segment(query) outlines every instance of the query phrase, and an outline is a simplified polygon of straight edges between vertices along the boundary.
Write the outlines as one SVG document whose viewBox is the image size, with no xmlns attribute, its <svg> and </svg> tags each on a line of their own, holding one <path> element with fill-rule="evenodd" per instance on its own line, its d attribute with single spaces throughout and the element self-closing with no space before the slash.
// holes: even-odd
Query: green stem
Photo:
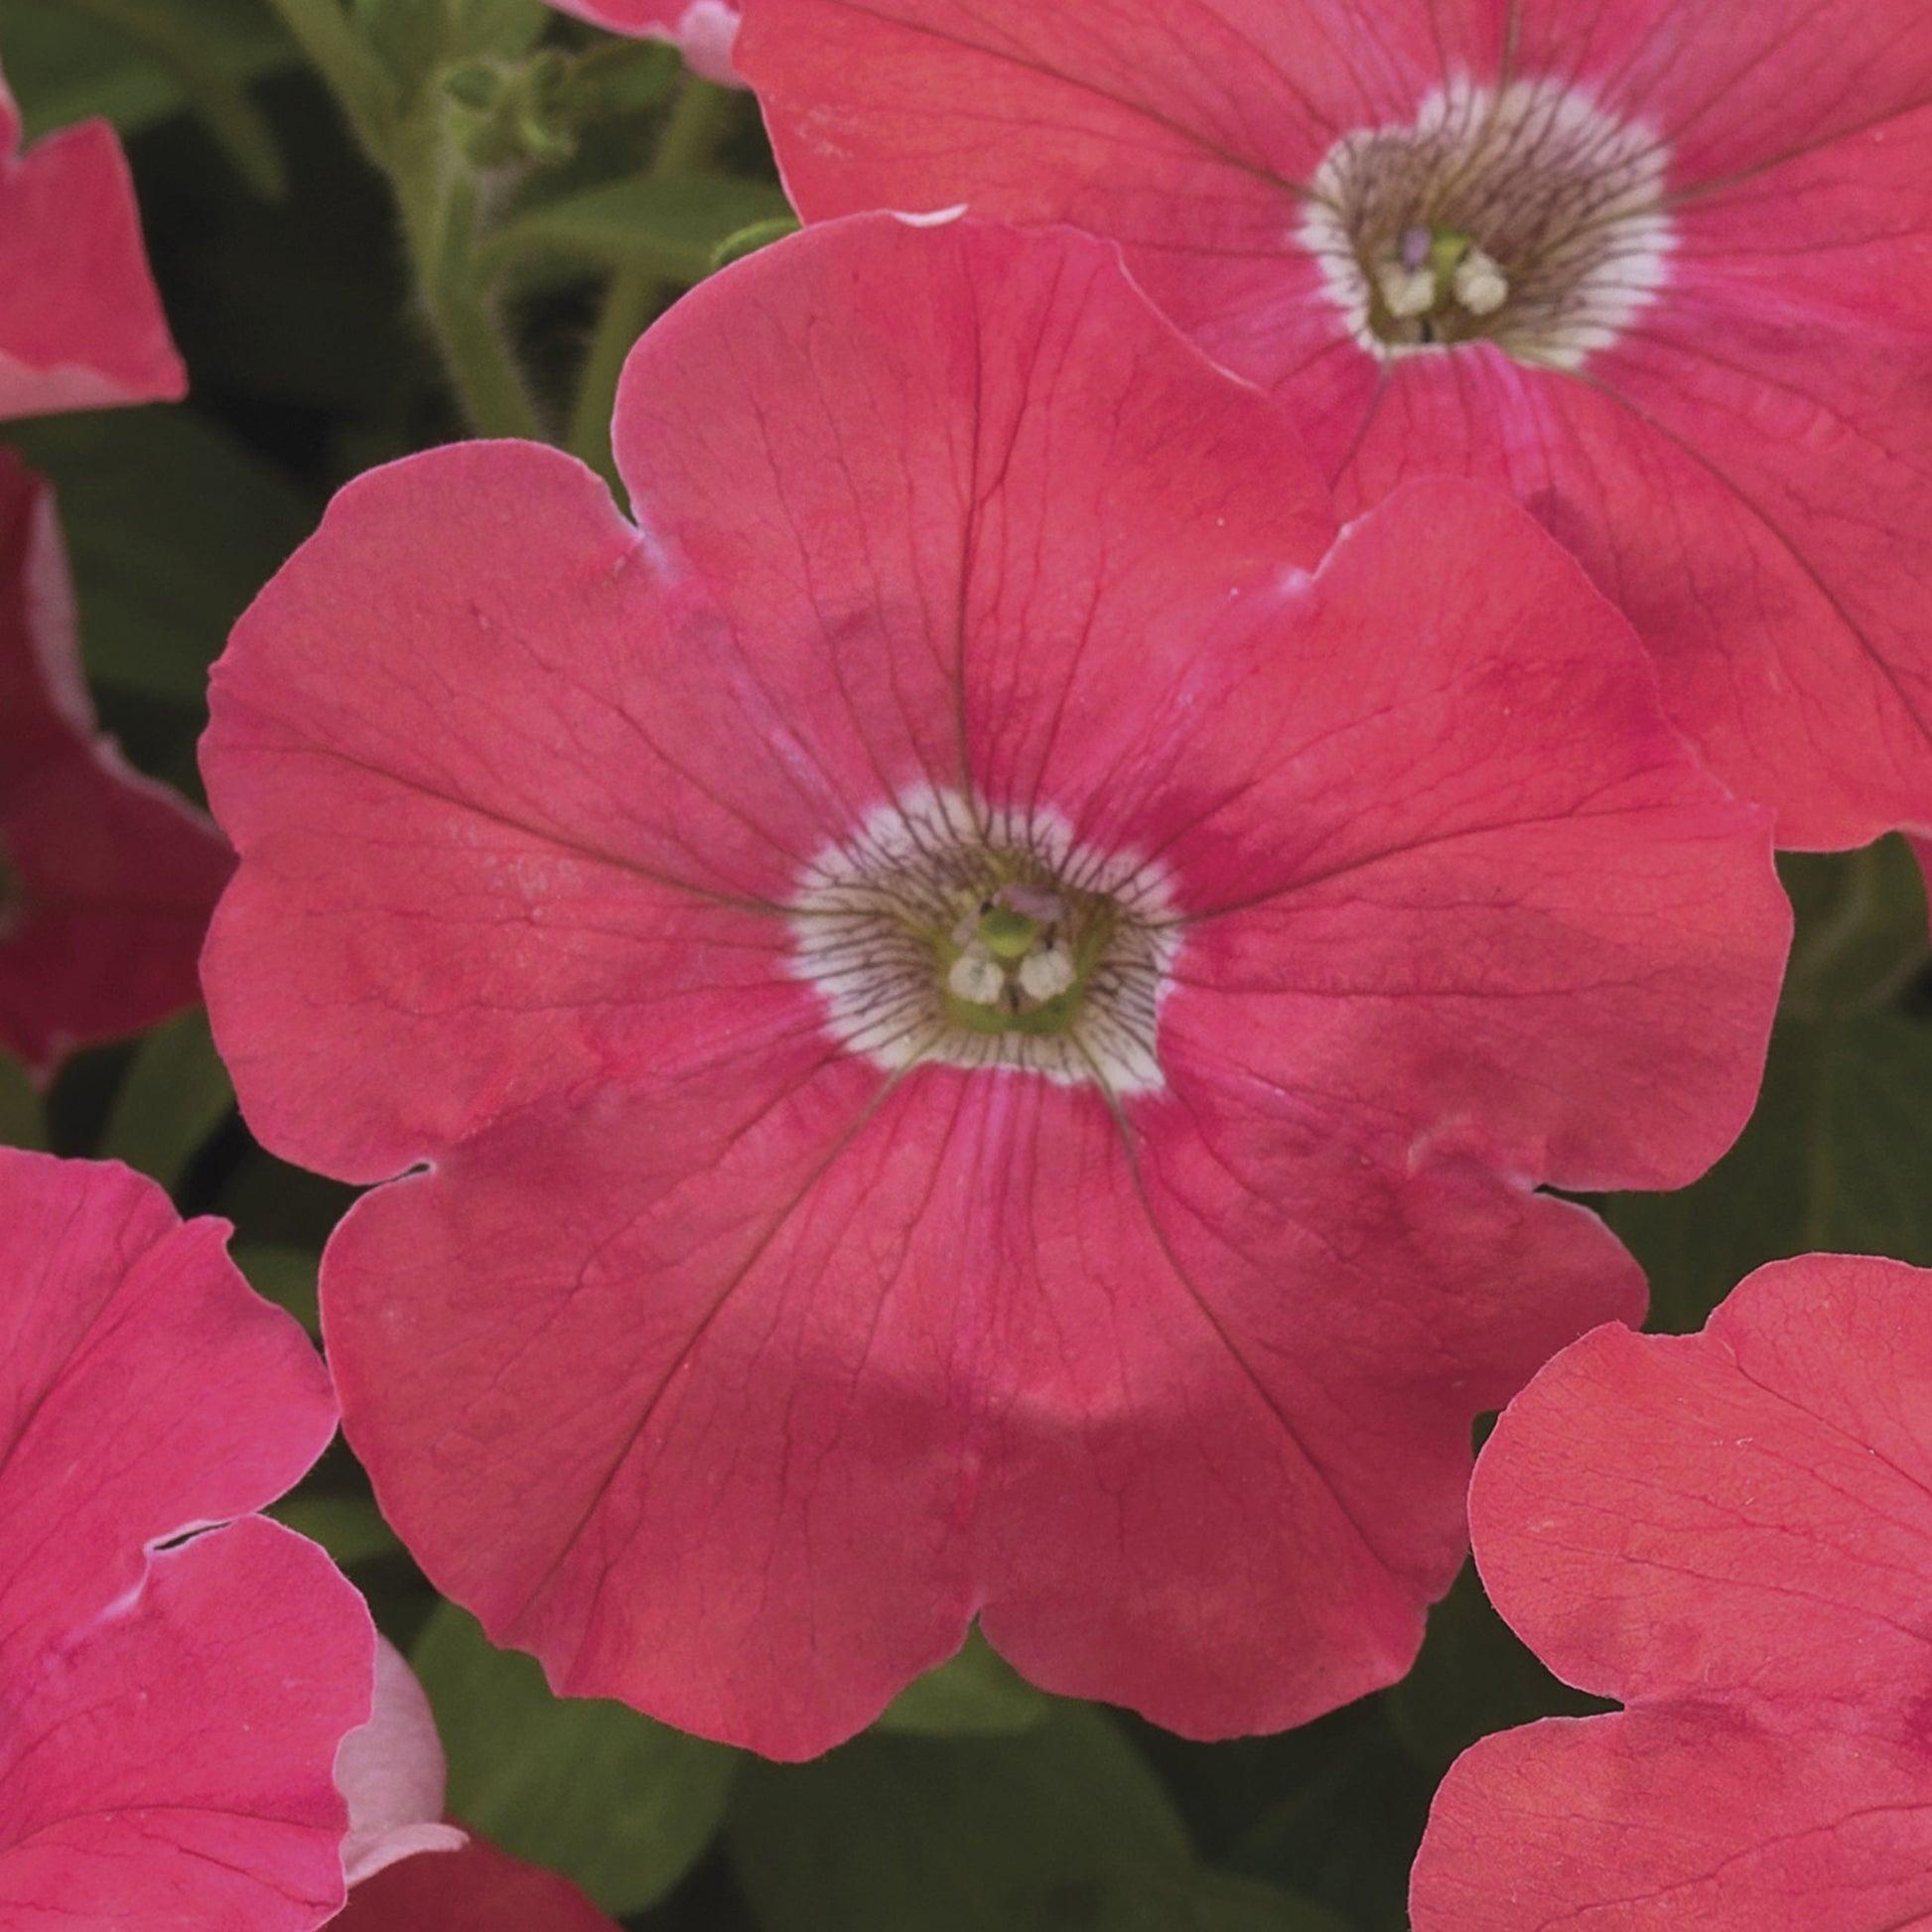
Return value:
<svg viewBox="0 0 1932 1932">
<path fill-rule="evenodd" d="M 395 89 L 371 50 L 360 39 L 343 13 L 338 0 L 268 0 L 280 19 L 340 101 L 362 143 L 379 164 L 386 165 L 386 149 L 394 129 L 396 109 Z"/>
<path fill-rule="evenodd" d="M 628 353 L 671 286 L 647 261 L 634 261 L 621 266 L 610 279 L 594 338 L 583 366 L 568 435 L 568 448 L 618 485 L 610 439 L 611 422 L 619 380 Z M 693 171 L 707 164 L 725 131 L 736 98 L 732 91 L 694 76 L 687 76 L 647 173 L 655 179 Z"/>
<path fill-rule="evenodd" d="M 477 186 L 474 170 L 448 139 L 440 122 L 405 130 L 390 158 L 390 172 L 401 207 L 404 230 L 418 285 L 449 374 L 473 429 L 482 436 L 541 439 L 540 426 L 525 384 L 496 319 L 476 257 Z"/>
<path fill-rule="evenodd" d="M 539 437 L 535 410 L 490 305 L 486 280 L 477 262 L 477 191 L 475 171 L 449 137 L 439 106 L 404 120 L 394 83 L 334 0 L 269 0 L 332 90 L 372 159 L 390 177 L 417 285 L 454 387 L 473 428 L 483 436 Z"/>
<path fill-rule="evenodd" d="M 250 98 L 246 88 L 209 60 L 199 30 L 138 0 L 64 0 L 70 9 L 90 15 L 143 50 L 174 78 L 186 98 L 252 188 L 266 199 L 279 200 L 287 193 L 281 154 L 267 122 Z"/>
</svg>

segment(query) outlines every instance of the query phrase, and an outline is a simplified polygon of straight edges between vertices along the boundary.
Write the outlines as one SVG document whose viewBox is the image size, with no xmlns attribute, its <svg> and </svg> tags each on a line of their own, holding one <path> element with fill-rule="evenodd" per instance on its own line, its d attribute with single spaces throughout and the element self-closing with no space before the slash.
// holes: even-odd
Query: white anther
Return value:
<svg viewBox="0 0 1932 1932">
<path fill-rule="evenodd" d="M 1454 269 L 1451 282 L 1452 293 L 1459 304 L 1472 315 L 1485 316 L 1492 314 L 1502 306 L 1509 294 L 1508 280 L 1499 264 L 1481 248 L 1470 248 Z"/>
<path fill-rule="evenodd" d="M 1072 958 L 1066 946 L 1056 945 L 1049 948 L 1030 953 L 1019 965 L 1018 978 L 1023 992 L 1033 1001 L 1045 1002 L 1068 990 L 1075 983 L 1076 973 Z"/>
<path fill-rule="evenodd" d="M 1393 317 L 1404 320 L 1420 317 L 1432 309 L 1436 300 L 1436 283 L 1434 273 L 1426 267 L 1412 269 L 1392 260 L 1384 263 L 1377 270 L 1377 284 L 1385 305 Z"/>
<path fill-rule="evenodd" d="M 991 1007 L 999 1003 L 1006 984 L 1005 975 L 999 964 L 982 948 L 973 946 L 952 963 L 947 976 L 947 987 L 955 997 L 968 1004 Z"/>
</svg>

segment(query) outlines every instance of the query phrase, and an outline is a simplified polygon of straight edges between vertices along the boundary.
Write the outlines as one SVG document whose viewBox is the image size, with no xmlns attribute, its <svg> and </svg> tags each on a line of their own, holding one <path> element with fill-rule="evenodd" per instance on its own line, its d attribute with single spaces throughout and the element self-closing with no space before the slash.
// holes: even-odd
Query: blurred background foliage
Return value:
<svg viewBox="0 0 1932 1932">
<path fill-rule="evenodd" d="M 783 232 L 787 214 L 750 97 L 687 82 L 668 49 L 614 40 L 522 0 L 0 0 L 0 53 L 32 135 L 101 113 L 127 138 L 158 282 L 194 382 L 188 404 L 12 425 L 8 436 L 57 485 L 79 592 L 85 658 L 102 717 L 140 764 L 194 795 L 206 674 L 235 617 L 353 473 L 465 431 L 490 408 L 452 390 L 404 180 L 428 152 L 452 156 L 488 206 L 452 272 L 504 322 L 533 425 L 600 465 L 617 358 L 649 315 L 720 261 Z M 276 1513 L 331 1548 L 423 1675 L 450 1751 L 452 1809 L 514 1852 L 566 1871 L 629 1926 L 682 1932 L 1400 1932 L 1409 1864 L 1437 1778 L 1483 1731 L 1592 1706 L 1552 1679 L 1500 1623 L 1468 1569 L 1434 1617 L 1420 1664 L 1404 1684 L 1285 1735 L 1203 1746 L 1031 1690 L 980 1642 L 902 1696 L 873 1731 L 811 1766 L 772 1766 L 680 1734 L 612 1703 L 554 1700 L 532 1660 L 493 1651 L 468 1615 L 440 1601 L 382 1521 L 360 1469 L 340 1443 Z M 1808 1249 L 1873 1250 L 1932 1266 L 1932 1002 L 1924 894 L 1915 862 L 1894 838 L 1863 853 L 1784 862 L 1800 927 L 1762 1102 L 1735 1150 L 1689 1190 L 1595 1202 L 1651 1274 L 1654 1327 L 1692 1330 L 1751 1266 Z M 249 1279 L 315 1328 L 317 1258 L 352 1192 L 274 1161 L 249 1138 L 199 1013 L 132 1043 L 79 1055 L 44 1098 L 0 1055 L 0 1139 L 129 1162 L 169 1185 L 184 1212 L 225 1215 Z M 346 113 L 285 22 L 323 9 L 352 45 Z"/>
</svg>

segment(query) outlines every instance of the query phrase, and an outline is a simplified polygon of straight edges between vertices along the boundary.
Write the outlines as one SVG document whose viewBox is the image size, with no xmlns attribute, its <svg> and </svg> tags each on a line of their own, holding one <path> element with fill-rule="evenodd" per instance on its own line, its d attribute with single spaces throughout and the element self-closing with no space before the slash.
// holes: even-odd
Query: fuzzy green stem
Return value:
<svg viewBox="0 0 1932 1932">
<path fill-rule="evenodd" d="M 360 39 L 344 14 L 338 0 L 269 0 L 270 5 L 339 100 L 362 144 L 379 163 L 386 166 L 385 153 L 393 128 L 396 110 L 395 89 L 372 51 Z"/>
<path fill-rule="evenodd" d="M 618 383 L 627 354 L 667 292 L 667 283 L 649 263 L 639 260 L 619 266 L 608 285 L 597 328 L 581 373 L 568 436 L 568 448 L 599 470 L 614 486 L 619 484 L 609 437 Z M 686 77 L 648 171 L 654 179 L 699 169 L 709 161 L 727 127 L 735 99 L 732 91 L 692 75 Z"/>
<path fill-rule="evenodd" d="M 486 279 L 477 262 L 477 189 L 475 169 L 450 139 L 441 102 L 405 119 L 392 80 L 334 0 L 270 0 L 277 13 L 331 88 L 372 160 L 388 175 L 398 206 L 414 276 L 453 386 L 472 427 L 483 436 L 539 437 L 537 414 L 491 307 Z"/>
<path fill-rule="evenodd" d="M 496 318 L 477 258 L 477 185 L 474 171 L 438 123 L 406 129 L 394 145 L 389 170 L 401 208 L 405 234 L 419 290 L 451 380 L 472 428 L 482 436 L 541 439 L 541 430 L 529 393 Z"/>
</svg>

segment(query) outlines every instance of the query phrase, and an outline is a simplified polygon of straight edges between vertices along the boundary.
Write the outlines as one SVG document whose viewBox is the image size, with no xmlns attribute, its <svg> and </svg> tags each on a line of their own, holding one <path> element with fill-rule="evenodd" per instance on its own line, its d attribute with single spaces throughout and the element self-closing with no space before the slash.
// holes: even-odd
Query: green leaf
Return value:
<svg viewBox="0 0 1932 1932">
<path fill-rule="evenodd" d="M 1344 1921 L 1320 1906 L 1263 1882 L 1218 1872 L 1204 1873 L 1192 1903 L 1193 1920 L 1181 1919 L 1180 1924 L 1192 1923 L 1203 1932 L 1349 1932 Z M 1160 1932 L 1156 1921 L 1149 1920 L 1150 1932 Z"/>
<path fill-rule="evenodd" d="M 447 56 L 454 60 L 489 57 L 511 61 L 527 53 L 539 40 L 553 16 L 540 0 L 453 0 Z"/>
<path fill-rule="evenodd" d="M 635 177 L 544 203 L 512 217 L 490 236 L 481 253 L 490 273 L 527 259 L 551 256 L 612 268 L 635 264 L 674 282 L 694 284 L 710 272 L 714 252 L 724 240 L 755 223 L 789 215 L 783 193 L 771 185 L 719 175 L 696 173 Z"/>
<path fill-rule="evenodd" d="M 314 524 L 313 506 L 284 476 L 189 409 L 149 409 L 52 418 L 9 426 L 9 438 L 55 484 L 78 593 L 83 650 L 90 679 L 109 687 L 201 708 L 208 663 L 218 654 L 235 618 Z"/>
<path fill-rule="evenodd" d="M 450 1763 L 449 1808 L 455 1816 L 515 1855 L 562 1871 L 614 1915 L 637 1912 L 663 1895 L 703 1852 L 720 1823 L 738 1753 L 655 1723 L 616 1702 L 553 1697 L 535 1660 L 491 1647 L 474 1618 L 447 1603 L 434 1614 L 410 1658 L 434 1708 Z"/>
<path fill-rule="evenodd" d="M 1858 852 L 1833 854 L 1783 854 L 1778 870 L 1795 908 L 1796 926 L 1782 1009 L 1792 1017 L 1822 1018 L 1831 1014 L 1871 1009 L 1884 1004 L 1924 968 L 1931 948 L 1923 875 L 1907 841 L 1895 833 Z"/>
<path fill-rule="evenodd" d="M 362 41 L 375 52 L 406 100 L 414 97 L 446 49 L 449 10 L 445 0 L 350 0 L 350 18 Z"/>
<path fill-rule="evenodd" d="M 1201 1744 L 1139 1723 L 1134 1735 L 1157 1769 L 1210 1863 L 1277 1886 L 1318 1905 L 1359 1932 L 1407 1932 L 1407 1878 L 1438 1778 L 1418 1763 L 1390 1724 L 1386 1697 L 1364 1698 L 1299 1729 Z"/>
<path fill-rule="evenodd" d="M 69 0 L 0 0 L 0 47 L 4 48 L 8 81 L 20 101 L 28 140 L 96 114 L 108 117 L 125 136 L 168 118 L 190 104 L 189 75 L 140 40 Z M 253 80 L 298 64 L 299 53 L 256 0 L 122 0 L 122 10 L 136 26 L 145 24 L 193 61 L 193 82 L 205 95 L 194 103 L 207 119 L 210 100 L 217 103 L 210 127 L 226 145 L 233 141 L 237 104 L 241 121 L 258 124 L 239 138 L 250 159 L 230 148 L 243 167 L 259 170 L 265 158 L 259 144 L 268 131 L 241 90 Z"/>
<path fill-rule="evenodd" d="M 141 51 L 178 88 L 184 100 L 250 186 L 265 199 L 280 200 L 287 192 L 286 172 L 274 132 L 248 95 L 245 80 L 224 67 L 209 36 L 206 20 L 187 7 L 169 4 L 167 0 L 66 0 L 69 10 L 92 17 Z"/>
<path fill-rule="evenodd" d="M 714 271 L 721 269 L 798 231 L 801 225 L 794 215 L 786 215 L 756 222 L 729 235 L 716 246 L 712 253 L 711 266 Z"/>
<path fill-rule="evenodd" d="M 1046 1717 L 1021 1736 L 933 1739 L 870 1732 L 815 1763 L 788 1767 L 748 1761 L 732 1806 L 730 1844 L 742 1884 L 765 1932 L 1314 1932 L 1333 1923 L 1266 1885 L 1203 1870 L 1159 1780 L 1106 1714 L 1090 1706 L 1056 1705 Z"/>
<path fill-rule="evenodd" d="M 289 1528 L 320 1544 L 339 1565 L 345 1569 L 398 1551 L 402 1546 L 370 1500 L 358 1496 L 299 1495 L 286 1498 L 269 1508 L 268 1514 Z"/>
<path fill-rule="evenodd" d="M 1612 1196 L 1602 1204 L 1605 1219 L 1637 1256 L 1652 1280 L 1652 1327 L 1679 1333 L 1697 1328 L 1743 1275 L 1766 1261 L 1816 1250 L 1877 1253 L 1932 1267 L 1932 1025 L 1902 1014 L 1851 1013 L 1824 1021 L 1785 1020 L 1778 1025 L 1758 1106 L 1738 1143 L 1702 1180 L 1673 1194 Z"/>
<path fill-rule="evenodd" d="M 139 1044 L 114 1101 L 98 1148 L 99 1158 L 123 1161 L 173 1190 L 198 1151 L 233 1109 L 234 1098 L 228 1075 L 214 1048 L 205 1011 L 198 1008 L 155 1029 Z"/>
<path fill-rule="evenodd" d="M 318 1255 L 303 1249 L 271 1243 L 236 1243 L 231 1251 L 236 1265 L 257 1293 L 293 1313 L 312 1335 L 320 1335 L 318 1301 Z"/>
<path fill-rule="evenodd" d="M 1611 1708 L 1559 1682 L 1513 1633 L 1489 1603 L 1472 1565 L 1466 1562 L 1451 1590 L 1430 1613 L 1427 1640 L 1411 1674 L 1386 1695 L 1387 1710 L 1397 1731 L 1421 1764 L 1439 1774 L 1464 1749 L 1488 1732 L 1529 1723 L 1547 1716 L 1579 1716 Z"/>
<path fill-rule="evenodd" d="M 49 1148 L 48 1125 L 41 1097 L 22 1061 L 0 1049 L 0 1145 L 45 1152 Z"/>
<path fill-rule="evenodd" d="M 956 1656 L 908 1685 L 877 1721 L 876 1729 L 927 1736 L 1013 1734 L 1030 1728 L 1052 1709 L 1049 1697 L 1025 1681 L 992 1648 L 974 1627 Z"/>
</svg>

